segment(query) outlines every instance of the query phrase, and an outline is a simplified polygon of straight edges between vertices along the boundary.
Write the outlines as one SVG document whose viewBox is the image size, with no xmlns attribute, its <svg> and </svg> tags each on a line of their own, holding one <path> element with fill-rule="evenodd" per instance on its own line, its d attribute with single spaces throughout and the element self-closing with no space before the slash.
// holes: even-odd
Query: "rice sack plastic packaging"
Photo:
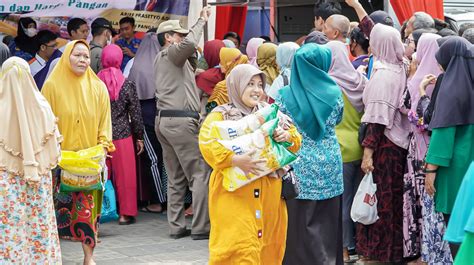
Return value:
<svg viewBox="0 0 474 265">
<path fill-rule="evenodd" d="M 98 145 L 93 147 L 75 152 L 73 151 L 61 151 L 61 159 L 59 165 L 62 169 L 76 175 L 87 176 L 96 175 L 101 173 L 103 169 L 105 162 L 105 158 L 106 154 L 102 145 Z"/>
<path fill-rule="evenodd" d="M 266 163 L 262 167 L 262 173 L 258 175 L 250 174 L 246 176 L 243 170 L 237 167 L 230 167 L 223 170 L 224 179 L 223 180 L 223 187 L 229 191 L 233 191 L 255 180 L 279 169 L 287 165 L 296 160 L 297 156 L 291 152 L 287 150 L 283 144 L 275 142 L 272 137 L 274 131 L 278 124 L 278 118 L 277 118 L 265 123 L 258 129 L 255 132 L 238 137 L 232 140 L 218 140 L 225 148 L 232 150 L 235 154 L 240 155 L 254 150 L 256 151 L 253 156 L 254 159 L 265 159 Z"/>
<path fill-rule="evenodd" d="M 248 115 L 237 121 L 228 120 L 222 121 L 214 122 L 212 126 L 212 130 L 218 130 L 219 139 L 226 140 L 236 139 L 234 138 L 241 136 L 254 132 L 258 129 L 265 123 L 276 118 L 277 118 L 279 107 L 275 104 L 271 104 L 249 115 Z"/>
</svg>

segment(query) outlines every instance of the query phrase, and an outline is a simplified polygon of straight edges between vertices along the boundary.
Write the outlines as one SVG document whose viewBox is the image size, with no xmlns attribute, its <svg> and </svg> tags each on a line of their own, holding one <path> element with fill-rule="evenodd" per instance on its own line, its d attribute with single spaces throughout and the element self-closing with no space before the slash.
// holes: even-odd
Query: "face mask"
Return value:
<svg viewBox="0 0 474 265">
<path fill-rule="evenodd" d="M 25 34 L 29 37 L 34 37 L 37 33 L 37 29 L 35 28 L 29 28 L 25 30 Z"/>
<path fill-rule="evenodd" d="M 107 45 L 110 45 L 112 42 L 112 37 L 111 37 L 107 39 Z"/>
<path fill-rule="evenodd" d="M 346 38 L 346 45 L 350 45 L 351 41 L 350 38 Z"/>
</svg>

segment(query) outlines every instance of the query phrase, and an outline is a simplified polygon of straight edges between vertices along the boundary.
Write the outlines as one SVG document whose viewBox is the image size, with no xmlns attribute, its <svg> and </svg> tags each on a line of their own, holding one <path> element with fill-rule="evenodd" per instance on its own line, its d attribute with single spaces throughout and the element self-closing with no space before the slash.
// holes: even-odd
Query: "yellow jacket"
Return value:
<svg viewBox="0 0 474 265">
<path fill-rule="evenodd" d="M 285 253 L 286 235 L 288 218 L 287 216 L 286 203 L 281 197 L 281 179 L 269 177 L 263 177 L 232 192 L 226 191 L 222 184 L 223 177 L 222 170 L 232 166 L 232 156 L 235 154 L 214 140 L 218 138 L 211 130 L 211 123 L 223 120 L 222 114 L 218 112 L 213 112 L 208 115 L 201 128 L 199 136 L 200 149 L 204 158 L 213 169 L 209 184 L 209 211 L 211 223 L 210 244 L 210 265 L 219 264 L 229 265 L 234 264 L 281 264 Z M 301 145 L 301 136 L 293 125 L 289 131 L 291 135 L 291 141 L 292 145 L 289 150 L 296 153 Z"/>
</svg>

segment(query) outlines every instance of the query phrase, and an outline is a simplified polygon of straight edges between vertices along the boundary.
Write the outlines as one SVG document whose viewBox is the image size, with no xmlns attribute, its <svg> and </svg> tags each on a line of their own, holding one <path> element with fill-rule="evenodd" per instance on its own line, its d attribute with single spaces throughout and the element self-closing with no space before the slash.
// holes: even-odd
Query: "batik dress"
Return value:
<svg viewBox="0 0 474 265">
<path fill-rule="evenodd" d="M 403 205 L 403 178 L 405 170 L 407 151 L 396 145 L 384 135 L 385 126 L 378 124 L 369 124 L 366 133 L 362 146 L 369 148 L 374 150 L 373 157 L 373 167 L 374 165 L 373 178 L 374 182 L 377 186 L 376 196 L 378 201 L 377 208 L 379 219 L 376 223 L 369 225 L 357 224 L 357 252 L 368 258 L 377 260 L 383 262 L 400 262 L 403 258 L 403 213 L 402 209 Z"/>
</svg>

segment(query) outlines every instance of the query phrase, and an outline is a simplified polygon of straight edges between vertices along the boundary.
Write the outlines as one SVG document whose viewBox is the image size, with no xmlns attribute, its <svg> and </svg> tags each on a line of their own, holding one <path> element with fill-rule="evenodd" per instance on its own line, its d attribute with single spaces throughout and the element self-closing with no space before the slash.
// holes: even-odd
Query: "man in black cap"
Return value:
<svg viewBox="0 0 474 265">
<path fill-rule="evenodd" d="M 101 58 L 102 50 L 106 45 L 111 43 L 113 37 L 116 33 L 112 26 L 111 22 L 104 18 L 98 18 L 93 21 L 91 26 L 93 38 L 91 42 L 90 41 L 91 62 L 90 66 L 96 74 L 102 69 Z"/>
</svg>

